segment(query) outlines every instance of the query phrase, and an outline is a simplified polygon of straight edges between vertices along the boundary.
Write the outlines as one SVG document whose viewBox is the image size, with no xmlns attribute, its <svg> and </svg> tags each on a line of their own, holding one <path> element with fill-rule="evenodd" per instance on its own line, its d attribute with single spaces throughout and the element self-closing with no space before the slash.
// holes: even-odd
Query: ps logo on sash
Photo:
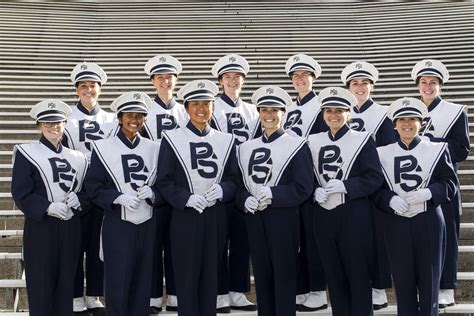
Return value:
<svg viewBox="0 0 474 316">
<path fill-rule="evenodd" d="M 319 152 L 319 158 L 318 173 L 322 175 L 325 181 L 327 182 L 332 179 L 342 179 L 343 173 L 341 168 L 343 163 L 342 157 L 340 156 L 341 152 L 339 147 L 334 145 L 329 145 L 321 148 Z"/>
<path fill-rule="evenodd" d="M 91 144 L 86 140 L 90 140 L 92 141 L 102 139 L 104 134 L 102 130 L 101 131 L 100 126 L 97 122 L 93 121 L 85 120 L 80 120 L 78 125 L 79 129 L 79 140 L 80 142 L 84 142 L 84 144 L 89 151 L 91 151 Z"/>
<path fill-rule="evenodd" d="M 259 184 L 263 184 L 271 178 L 272 160 L 270 157 L 271 153 L 271 150 L 267 148 L 258 148 L 254 149 L 250 157 L 248 168 L 248 174 L 252 179 L 254 183 Z"/>
<path fill-rule="evenodd" d="M 157 139 L 161 139 L 162 137 L 162 132 L 168 130 L 172 130 L 177 128 L 177 122 L 174 116 L 167 114 L 159 114 L 157 115 L 156 116 L 156 122 L 157 136 L 156 134 Z"/>
<path fill-rule="evenodd" d="M 394 171 L 395 183 L 400 185 L 401 188 L 406 192 L 408 192 L 418 188 L 423 181 L 423 179 L 418 175 L 413 172 L 422 172 L 421 168 L 418 164 L 417 160 L 414 156 L 408 155 L 409 156 L 394 157 Z"/>
<path fill-rule="evenodd" d="M 435 130 L 434 126 L 433 126 L 431 117 L 424 117 L 421 123 L 420 134 L 421 135 L 432 137 L 435 136 L 429 132 L 434 132 Z"/>
<path fill-rule="evenodd" d="M 59 183 L 59 187 L 65 192 L 68 192 L 70 188 L 75 186 L 77 182 L 77 178 L 73 184 L 72 181 L 76 172 L 67 160 L 58 157 L 48 158 L 52 169 L 53 177 L 53 183 Z"/>
<path fill-rule="evenodd" d="M 352 130 L 359 131 L 365 131 L 365 124 L 363 120 L 359 118 L 351 118 L 350 127 Z"/>
<path fill-rule="evenodd" d="M 227 120 L 227 132 L 232 134 L 235 135 L 235 142 L 237 145 L 241 144 L 249 139 L 250 137 L 248 130 L 249 130 L 248 125 L 247 125 L 244 117 L 239 113 L 228 113 L 226 114 Z"/>
<path fill-rule="evenodd" d="M 285 130 L 290 128 L 293 131 L 299 136 L 302 136 L 302 132 L 300 128 L 296 125 L 300 125 L 304 123 L 301 117 L 302 114 L 300 110 L 295 110 L 288 113 L 286 122 L 284 124 L 284 128 Z"/>
<path fill-rule="evenodd" d="M 202 142 L 198 143 L 190 143 L 191 161 L 191 165 L 192 169 L 197 169 L 200 176 L 207 179 L 211 179 L 217 177 L 218 167 L 216 161 L 217 157 L 213 151 L 212 147 L 209 143 Z"/>
<path fill-rule="evenodd" d="M 134 190 L 138 190 L 143 184 L 147 178 L 148 169 L 145 165 L 143 158 L 141 156 L 134 154 L 127 154 L 122 156 L 122 168 L 123 170 L 125 183 L 129 183 Z"/>
</svg>

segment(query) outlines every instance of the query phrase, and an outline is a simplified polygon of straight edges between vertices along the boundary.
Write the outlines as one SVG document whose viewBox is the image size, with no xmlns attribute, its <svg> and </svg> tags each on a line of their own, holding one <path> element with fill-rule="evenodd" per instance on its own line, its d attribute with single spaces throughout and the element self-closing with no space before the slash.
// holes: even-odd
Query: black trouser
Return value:
<svg viewBox="0 0 474 316">
<path fill-rule="evenodd" d="M 378 289 L 387 289 L 392 287 L 392 282 L 389 263 L 386 246 L 385 239 L 385 225 L 384 214 L 380 211 L 376 209 L 374 205 L 372 205 L 372 210 L 374 218 L 374 253 L 373 274 L 372 287 Z"/>
<path fill-rule="evenodd" d="M 170 225 L 171 225 L 172 207 L 168 204 L 157 208 L 157 225 L 155 242 L 154 247 L 154 259 L 152 277 L 152 285 L 151 298 L 159 298 L 163 296 L 163 276 L 165 276 L 166 284 L 166 295 L 176 295 L 176 291 L 174 281 L 174 276 L 171 252 Z"/>
<path fill-rule="evenodd" d="M 44 216 L 44 219 L 40 222 L 27 218 L 25 220 L 23 242 L 27 291 L 29 308 L 29 314 L 33 316 L 73 315 L 73 286 L 80 245 L 80 219 L 76 215 L 67 222 L 50 216 Z"/>
<path fill-rule="evenodd" d="M 387 248 L 397 299 L 398 316 L 438 316 L 438 304 L 439 284 L 442 266 L 442 260 L 445 247 L 445 227 L 441 209 L 431 209 L 412 218 L 407 218 L 392 214 L 387 214 L 386 236 Z M 417 300 L 417 292 L 419 297 Z"/>
<path fill-rule="evenodd" d="M 300 208 L 300 250 L 298 254 L 297 285 L 297 294 L 304 294 L 313 291 L 326 291 L 326 282 L 323 268 L 320 256 L 314 235 L 314 225 L 313 220 L 314 214 L 314 210 L 308 202 L 305 202 Z"/>
<path fill-rule="evenodd" d="M 314 219 L 316 241 L 321 257 L 329 290 L 333 316 L 365 316 L 373 314 L 372 307 L 371 273 L 372 267 L 373 227 L 371 209 L 368 200 L 354 200 L 331 210 L 327 210 L 315 205 L 315 214 Z"/>
<path fill-rule="evenodd" d="M 458 248 L 460 225 L 460 217 L 459 210 L 461 206 L 460 196 L 458 192 L 452 201 L 442 204 L 441 206 L 446 228 L 446 250 L 440 283 L 440 289 L 455 289 L 457 285 L 458 255 Z"/>
<path fill-rule="evenodd" d="M 246 216 L 246 221 L 253 269 L 256 285 L 256 290 L 259 316 L 287 316 L 296 315 L 295 306 L 297 255 L 299 244 L 299 216 L 297 206 L 293 209 L 283 208 L 269 208 Z"/>
<path fill-rule="evenodd" d="M 88 211 L 84 215 L 80 217 L 81 225 L 81 248 L 79 253 L 78 262 L 74 284 L 74 298 L 81 297 L 84 295 L 84 275 L 86 275 L 86 282 L 87 286 L 86 291 L 86 296 L 103 296 L 103 262 L 99 259 L 100 239 L 100 234 L 103 217 L 103 210 L 97 207 Z M 85 274 L 83 264 L 84 258 L 84 252 L 86 256 Z"/>
<path fill-rule="evenodd" d="M 226 204 L 227 214 L 227 230 L 225 236 L 225 243 L 222 258 L 219 264 L 219 277 L 218 294 L 221 295 L 229 293 L 229 291 L 243 293 L 250 291 L 250 257 L 247 230 L 244 216 L 235 206 L 235 201 Z"/>
<path fill-rule="evenodd" d="M 106 314 L 116 316 L 145 315 L 149 315 L 149 306 L 151 287 L 151 278 L 153 259 L 153 248 L 155 236 L 156 222 L 156 215 L 145 222 L 137 225 L 123 220 L 116 214 L 109 214 L 106 212 L 104 219 L 102 234 L 104 257 Z"/>
<path fill-rule="evenodd" d="M 224 206 L 219 203 L 209 208 L 206 208 L 202 214 L 191 208 L 186 208 L 183 210 L 173 209 L 173 213 L 171 223 L 171 245 L 175 279 L 175 283 L 178 299 L 178 316 L 215 316 L 216 312 L 218 250 L 217 225 L 216 212 L 225 212 Z"/>
</svg>

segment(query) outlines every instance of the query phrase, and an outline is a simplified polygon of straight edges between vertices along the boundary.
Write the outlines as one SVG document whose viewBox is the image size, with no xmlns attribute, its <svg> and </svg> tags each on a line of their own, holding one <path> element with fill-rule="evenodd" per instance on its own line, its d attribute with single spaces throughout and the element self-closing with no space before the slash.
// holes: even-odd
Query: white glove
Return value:
<svg viewBox="0 0 474 316">
<path fill-rule="evenodd" d="M 431 199 L 432 195 L 431 191 L 427 188 L 426 188 L 414 191 L 409 191 L 405 197 L 406 202 L 411 205 L 416 204 L 418 204 L 427 201 Z"/>
<path fill-rule="evenodd" d="M 68 207 L 65 203 L 57 202 L 52 202 L 49 206 L 47 212 L 47 214 L 51 216 L 56 217 L 62 220 L 66 219 L 68 216 Z"/>
<path fill-rule="evenodd" d="M 153 200 L 155 195 L 153 191 L 150 186 L 146 185 L 144 185 L 137 190 L 137 197 L 142 200 L 150 199 Z"/>
<path fill-rule="evenodd" d="M 409 207 L 407 203 L 404 199 L 397 195 L 396 195 L 392 197 L 389 203 L 390 208 L 392 208 L 395 212 L 395 214 L 399 215 L 403 215 L 404 213 L 408 211 Z"/>
<path fill-rule="evenodd" d="M 419 214 L 420 213 L 424 212 L 424 210 L 420 208 L 420 209 L 409 211 L 408 211 L 405 213 L 404 213 L 400 215 L 408 218 L 411 218 Z"/>
<path fill-rule="evenodd" d="M 333 179 L 329 180 L 325 187 L 325 189 L 328 194 L 337 193 L 347 193 L 344 183 L 340 180 L 336 179 Z"/>
<path fill-rule="evenodd" d="M 135 210 L 139 205 L 140 203 L 140 199 L 137 197 L 127 194 L 123 194 L 119 196 L 113 201 L 113 204 L 118 204 L 123 206 L 131 210 Z"/>
<path fill-rule="evenodd" d="M 65 200 L 66 205 L 70 208 L 77 209 L 79 209 L 81 205 L 78 197 L 76 193 L 74 192 L 70 192 L 66 197 L 66 202 Z"/>
<path fill-rule="evenodd" d="M 254 214 L 256 211 L 259 205 L 259 203 L 257 199 L 253 196 L 249 196 L 246 200 L 244 205 L 246 210 L 251 213 Z"/>
<path fill-rule="evenodd" d="M 218 200 L 223 198 L 223 191 L 222 187 L 218 184 L 214 184 L 207 192 L 204 197 L 205 197 L 206 200 L 210 202 Z"/>
<path fill-rule="evenodd" d="M 318 203 L 325 203 L 327 200 L 329 195 L 325 189 L 321 187 L 317 187 L 314 193 L 314 201 L 316 201 Z"/>
<path fill-rule="evenodd" d="M 273 196 L 272 197 L 272 192 L 270 187 L 266 186 L 261 186 L 256 196 L 256 199 L 260 201 L 267 200 L 271 200 Z"/>
<path fill-rule="evenodd" d="M 196 194 L 192 194 L 189 198 L 186 204 L 186 208 L 187 207 L 193 208 L 200 213 L 202 213 L 207 206 L 208 204 L 208 202 L 204 196 Z"/>
<path fill-rule="evenodd" d="M 64 219 L 65 221 L 66 219 L 66 221 L 70 219 L 75 215 L 72 209 L 70 208 L 68 208 L 68 211 Z"/>
<path fill-rule="evenodd" d="M 263 199 L 265 200 L 260 200 L 257 208 L 258 211 L 265 210 L 263 209 L 267 208 L 267 206 L 272 204 L 272 199 Z"/>
</svg>

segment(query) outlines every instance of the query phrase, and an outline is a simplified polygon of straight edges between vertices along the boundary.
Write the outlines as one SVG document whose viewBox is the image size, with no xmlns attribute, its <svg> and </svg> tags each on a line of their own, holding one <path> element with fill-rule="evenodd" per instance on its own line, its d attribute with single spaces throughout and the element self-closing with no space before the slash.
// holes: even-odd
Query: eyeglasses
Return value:
<svg viewBox="0 0 474 316">
<path fill-rule="evenodd" d="M 55 127 L 63 124 L 64 122 L 65 121 L 61 121 L 57 122 L 42 122 L 42 125 L 47 128 Z"/>
<path fill-rule="evenodd" d="M 304 72 L 306 73 L 296 74 L 292 74 L 291 78 L 294 80 L 303 79 L 308 79 L 311 75 L 312 77 L 312 74 L 308 72 Z"/>
</svg>

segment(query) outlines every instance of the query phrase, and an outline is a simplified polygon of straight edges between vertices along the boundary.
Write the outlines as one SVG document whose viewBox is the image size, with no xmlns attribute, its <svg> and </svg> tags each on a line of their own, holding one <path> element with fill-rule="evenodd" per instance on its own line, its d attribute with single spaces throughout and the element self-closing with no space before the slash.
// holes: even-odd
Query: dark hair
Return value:
<svg viewBox="0 0 474 316">
<path fill-rule="evenodd" d="M 90 80 L 80 80 L 82 81 L 77 81 L 75 84 L 75 88 L 77 88 L 81 82 L 86 81 L 92 81 L 97 82 L 100 87 L 101 87 L 101 83 L 100 81 Z"/>
<path fill-rule="evenodd" d="M 214 104 L 214 100 L 188 100 L 184 102 L 184 106 L 186 110 L 187 109 L 190 101 L 211 101 L 213 106 Z"/>
<path fill-rule="evenodd" d="M 350 86 L 350 82 L 355 79 L 357 78 L 354 78 L 346 82 L 346 88 L 348 89 Z M 372 85 L 374 85 L 374 84 L 373 80 L 372 80 L 368 78 L 362 78 L 365 79 L 369 80 Z"/>
<path fill-rule="evenodd" d="M 286 112 L 286 107 L 277 107 L 267 106 L 263 106 L 261 107 L 257 107 L 257 111 L 260 112 L 261 108 L 264 107 L 271 108 L 275 108 L 279 109 L 284 112 Z"/>
<path fill-rule="evenodd" d="M 117 114 L 117 118 L 120 119 L 122 118 L 124 113 L 127 113 L 125 112 L 118 112 Z M 145 117 L 147 117 L 147 113 L 140 113 L 141 114 Z M 126 112 L 129 113 L 138 113 L 140 112 Z"/>
<path fill-rule="evenodd" d="M 423 77 L 423 75 L 421 76 L 418 76 L 415 81 L 416 85 L 417 86 L 418 86 L 421 79 L 421 77 Z M 439 77 L 435 76 L 433 77 L 437 78 L 440 85 L 443 85 L 443 83 L 441 79 Z"/>
<path fill-rule="evenodd" d="M 396 122 L 397 120 L 401 118 L 407 118 L 405 117 L 398 117 L 394 119 L 393 122 L 394 128 L 396 124 Z M 419 117 L 414 117 L 414 116 L 412 117 L 417 118 L 421 123 L 423 120 L 423 119 Z"/>
<path fill-rule="evenodd" d="M 219 83 L 225 73 L 232 72 L 230 71 L 226 72 L 224 72 L 219 75 L 217 79 L 218 81 Z M 234 72 L 237 73 L 242 77 L 245 79 L 246 77 L 245 73 L 238 72 Z"/>
<path fill-rule="evenodd" d="M 164 74 L 162 73 L 155 73 L 151 75 L 150 74 L 150 79 L 154 79 L 154 76 L 158 74 Z M 177 78 L 178 77 L 177 74 L 173 73 L 170 73 L 173 75 Z"/>
</svg>

